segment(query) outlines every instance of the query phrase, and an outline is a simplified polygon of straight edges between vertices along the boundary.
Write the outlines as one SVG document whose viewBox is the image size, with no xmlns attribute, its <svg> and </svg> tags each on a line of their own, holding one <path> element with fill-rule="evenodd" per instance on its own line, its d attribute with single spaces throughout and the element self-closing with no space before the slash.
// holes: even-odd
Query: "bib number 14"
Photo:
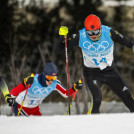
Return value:
<svg viewBox="0 0 134 134">
<path fill-rule="evenodd" d="M 100 61 L 96 61 L 98 60 L 94 58 L 95 59 L 92 59 L 97 66 L 102 62 L 108 63 L 107 62 L 106 58 L 102 58 Z"/>
</svg>

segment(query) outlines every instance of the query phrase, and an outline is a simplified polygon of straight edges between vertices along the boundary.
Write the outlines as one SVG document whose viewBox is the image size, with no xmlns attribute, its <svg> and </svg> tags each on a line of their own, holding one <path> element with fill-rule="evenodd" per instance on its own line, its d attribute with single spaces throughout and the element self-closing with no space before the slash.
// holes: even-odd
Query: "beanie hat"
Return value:
<svg viewBox="0 0 134 134">
<path fill-rule="evenodd" d="M 96 15 L 90 14 L 92 15 L 87 16 L 87 18 L 86 18 L 84 23 L 86 31 L 87 30 L 96 30 L 101 28 L 101 22 L 99 18 L 99 17 L 96 16 Z"/>
<path fill-rule="evenodd" d="M 57 66 L 53 63 L 51 62 L 46 64 L 45 65 L 43 71 L 43 72 L 45 75 L 56 76 L 58 72 Z"/>
</svg>

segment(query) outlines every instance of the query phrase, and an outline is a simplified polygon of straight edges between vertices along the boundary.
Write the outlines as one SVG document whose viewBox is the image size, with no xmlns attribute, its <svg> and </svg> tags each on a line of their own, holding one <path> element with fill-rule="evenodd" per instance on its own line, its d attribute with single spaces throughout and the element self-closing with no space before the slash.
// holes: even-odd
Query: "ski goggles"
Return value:
<svg viewBox="0 0 134 134">
<path fill-rule="evenodd" d="M 58 78 L 56 77 L 58 76 L 48 76 L 47 74 L 46 79 L 48 81 L 53 81 Z"/>
<path fill-rule="evenodd" d="M 100 29 L 98 29 L 93 31 L 89 30 L 86 31 L 89 36 L 96 35 L 98 35 L 100 33 Z"/>
</svg>

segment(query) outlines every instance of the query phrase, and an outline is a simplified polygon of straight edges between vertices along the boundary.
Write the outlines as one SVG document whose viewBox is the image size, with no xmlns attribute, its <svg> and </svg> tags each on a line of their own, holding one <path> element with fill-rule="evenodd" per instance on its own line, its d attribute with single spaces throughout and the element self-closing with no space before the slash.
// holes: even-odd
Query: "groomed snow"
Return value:
<svg viewBox="0 0 134 134">
<path fill-rule="evenodd" d="M 36 117 L 30 116 L 32 117 L 24 117 L 4 116 L 0 116 L 0 133 L 3 134 L 134 134 L 134 114 L 130 113 L 125 113 L 119 114 L 115 113 L 113 114 L 109 114 L 89 115 L 73 115 L 69 116 L 65 115 L 60 115 L 48 116 Z"/>
</svg>

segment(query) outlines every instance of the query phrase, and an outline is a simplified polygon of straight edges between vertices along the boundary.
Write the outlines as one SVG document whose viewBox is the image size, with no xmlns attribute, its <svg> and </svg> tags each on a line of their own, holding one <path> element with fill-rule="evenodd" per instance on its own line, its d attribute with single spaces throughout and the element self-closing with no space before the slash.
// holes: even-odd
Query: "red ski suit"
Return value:
<svg viewBox="0 0 134 134">
<path fill-rule="evenodd" d="M 24 95 L 23 91 L 24 92 L 31 87 L 34 82 L 34 77 L 36 77 L 32 75 L 32 78 L 31 76 L 24 79 L 24 81 L 17 86 L 12 89 L 10 93 L 13 97 L 16 97 L 16 102 L 17 102 L 13 107 L 13 112 L 15 115 L 16 117 L 17 115 L 17 114 L 22 102 L 23 97 L 24 99 Z M 27 100 L 26 98 L 22 108 L 20 115 L 25 116 L 35 115 L 40 116 L 42 115 L 39 109 L 39 104 L 41 104 L 41 103 L 45 97 L 48 97 L 46 96 L 43 98 L 41 98 L 41 101 L 35 105 L 29 105 L 28 100 L 30 99 L 28 98 Z M 54 90 L 57 90 L 62 96 L 66 98 L 67 96 L 68 98 L 68 92 L 69 90 L 69 95 L 71 96 L 73 95 L 75 91 L 74 88 L 69 88 L 71 89 L 67 90 L 61 85 L 59 80 L 57 80 L 56 87 Z M 37 99 L 36 97 L 35 101 Z"/>
</svg>

